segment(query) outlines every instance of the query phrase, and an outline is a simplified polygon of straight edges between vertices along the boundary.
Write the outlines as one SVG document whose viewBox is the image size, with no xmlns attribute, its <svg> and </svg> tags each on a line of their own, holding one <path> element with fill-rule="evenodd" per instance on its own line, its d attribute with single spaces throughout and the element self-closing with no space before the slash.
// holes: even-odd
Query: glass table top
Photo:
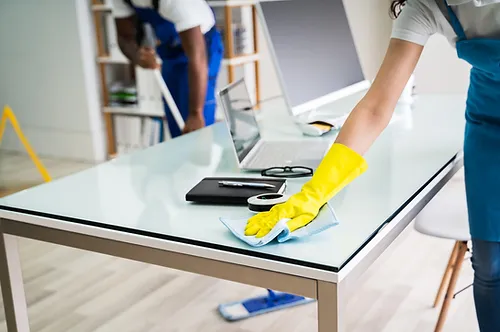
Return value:
<svg viewBox="0 0 500 332">
<path fill-rule="evenodd" d="M 366 155 L 369 170 L 333 198 L 331 202 L 340 221 L 339 225 L 307 239 L 280 244 L 272 243 L 260 248 L 250 247 L 233 236 L 220 221 L 218 217 L 250 217 L 250 212 L 244 207 L 199 205 L 185 202 L 185 194 L 205 176 L 259 176 L 254 173 L 240 172 L 225 124 L 221 123 L 138 152 L 122 156 L 89 169 L 0 199 L 0 210 L 22 211 L 30 214 L 50 216 L 64 223 L 84 223 L 152 237 L 187 243 L 333 271 L 339 270 L 398 209 L 462 149 L 465 99 L 462 95 L 421 95 L 411 107 L 398 106 L 393 121 Z M 269 102 L 259 114 L 263 136 L 272 139 L 304 139 L 279 102 Z M 348 112 L 361 96 L 357 95 L 325 107 L 321 112 Z M 307 179 L 289 179 L 287 194 L 296 193 Z M 319 139 L 334 141 L 336 133 L 332 132 Z"/>
</svg>

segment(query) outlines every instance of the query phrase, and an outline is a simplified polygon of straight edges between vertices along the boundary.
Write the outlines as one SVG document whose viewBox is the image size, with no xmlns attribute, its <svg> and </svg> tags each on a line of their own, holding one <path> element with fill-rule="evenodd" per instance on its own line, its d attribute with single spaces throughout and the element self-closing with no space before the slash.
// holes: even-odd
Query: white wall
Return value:
<svg viewBox="0 0 500 332">
<path fill-rule="evenodd" d="M 465 93 L 468 89 L 470 65 L 462 60 L 458 59 L 455 48 L 450 45 L 446 38 L 440 35 L 435 35 L 428 41 L 415 72 L 416 84 L 416 93 Z"/>
<path fill-rule="evenodd" d="M 260 81 L 259 79 L 261 95 L 261 100 L 267 100 L 275 97 L 281 95 L 281 88 L 279 84 L 277 75 L 274 63 L 271 58 L 267 39 L 266 39 L 261 26 L 261 22 L 259 22 L 258 37 L 259 44 L 260 64 Z"/>
<path fill-rule="evenodd" d="M 2 0 L 0 7 L 0 73 L 0 105 L 7 104 L 11 106 L 19 121 L 26 136 L 38 154 L 52 156 L 92 161 L 105 159 L 103 131 L 96 86 L 97 80 L 94 52 L 93 32 L 89 6 L 90 1 L 78 0 L 67 1 L 53 0 Z M 23 150 L 12 130 L 8 128 L 1 149 Z"/>
<path fill-rule="evenodd" d="M 362 68 L 366 78 L 371 80 L 375 77 L 382 62 L 389 44 L 392 27 L 392 21 L 389 15 L 389 8 L 390 0 L 345 0 L 344 3 L 353 36 L 359 55 Z"/>
<path fill-rule="evenodd" d="M 393 22 L 389 15 L 389 7 L 392 0 L 344 0 L 345 6 L 351 26 L 365 76 L 370 80 L 374 79 L 383 60 L 390 40 Z M 468 89 L 469 65 L 457 57 L 456 51 L 443 36 L 436 35 L 431 37 L 425 48 L 415 72 L 416 88 L 416 93 L 463 93 Z"/>
</svg>

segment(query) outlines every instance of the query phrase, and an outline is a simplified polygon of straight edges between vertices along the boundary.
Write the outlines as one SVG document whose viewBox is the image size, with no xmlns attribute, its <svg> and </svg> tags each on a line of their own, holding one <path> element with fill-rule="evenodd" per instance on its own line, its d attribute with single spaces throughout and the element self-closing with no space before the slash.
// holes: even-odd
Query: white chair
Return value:
<svg viewBox="0 0 500 332">
<path fill-rule="evenodd" d="M 449 181 L 436 196 L 429 203 L 416 218 L 415 223 L 415 229 L 419 232 L 423 234 L 435 237 L 454 240 L 455 244 L 451 254 L 435 299 L 434 306 L 435 308 L 441 300 L 444 289 L 447 288 L 438 320 L 435 328 L 435 332 L 441 331 L 443 327 L 452 298 L 453 300 L 455 288 L 463 261 L 468 250 L 468 243 L 470 240 L 464 182 L 463 178 L 460 174 Z"/>
</svg>

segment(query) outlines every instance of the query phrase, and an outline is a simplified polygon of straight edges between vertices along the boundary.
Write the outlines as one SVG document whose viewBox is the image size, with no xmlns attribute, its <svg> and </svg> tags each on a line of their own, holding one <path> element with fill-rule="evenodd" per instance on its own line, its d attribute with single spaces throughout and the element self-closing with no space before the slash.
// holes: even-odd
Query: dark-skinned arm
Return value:
<svg viewBox="0 0 500 332">
<path fill-rule="evenodd" d="M 179 34 L 183 48 L 188 60 L 189 99 L 189 116 L 186 122 L 184 132 L 189 132 L 204 127 L 204 120 L 203 113 L 206 95 L 208 80 L 208 67 L 207 54 L 204 35 L 202 33 L 199 26 L 178 33 Z"/>
<path fill-rule="evenodd" d="M 136 35 L 137 31 L 134 22 L 134 16 L 123 18 L 119 18 L 115 19 L 115 23 L 117 31 L 118 43 L 120 48 L 122 52 L 129 60 L 132 64 L 136 65 L 138 62 L 138 52 L 139 48 L 136 42 Z"/>
</svg>

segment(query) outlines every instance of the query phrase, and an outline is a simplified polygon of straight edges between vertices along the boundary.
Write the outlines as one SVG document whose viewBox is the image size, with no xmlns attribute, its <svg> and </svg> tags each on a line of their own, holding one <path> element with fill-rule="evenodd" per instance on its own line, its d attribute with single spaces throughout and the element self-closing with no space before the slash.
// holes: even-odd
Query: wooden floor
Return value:
<svg viewBox="0 0 500 332">
<path fill-rule="evenodd" d="M 26 240 L 19 241 L 30 319 L 31 331 L 56 332 L 79 331 L 133 332 L 137 331 L 162 332 L 201 331 L 205 332 L 296 331 L 311 332 L 317 330 L 316 315 L 316 304 L 311 304 L 261 316 L 230 324 L 219 317 L 217 310 L 218 304 L 265 293 L 265 290 L 238 284 L 88 252 Z M 438 314 L 431 306 L 452 246 L 451 242 L 422 236 L 409 228 L 369 270 L 363 277 L 358 290 L 349 300 L 347 314 L 348 332 L 419 332 L 432 331 Z M 0 187 L 5 192 L 12 188 L 17 189 L 36 184 L 41 180 L 33 166 L 25 156 L 0 153 Z M 478 332 L 475 316 L 471 288 L 462 293 L 453 301 L 445 329 L 450 332 Z M 85 168 L 91 165 L 49 159 L 44 161 L 52 177 L 60 177 Z M 467 260 L 459 282 L 458 289 L 472 282 L 472 271 Z M 0 308 L 0 332 L 6 332 L 3 308 Z"/>
</svg>

